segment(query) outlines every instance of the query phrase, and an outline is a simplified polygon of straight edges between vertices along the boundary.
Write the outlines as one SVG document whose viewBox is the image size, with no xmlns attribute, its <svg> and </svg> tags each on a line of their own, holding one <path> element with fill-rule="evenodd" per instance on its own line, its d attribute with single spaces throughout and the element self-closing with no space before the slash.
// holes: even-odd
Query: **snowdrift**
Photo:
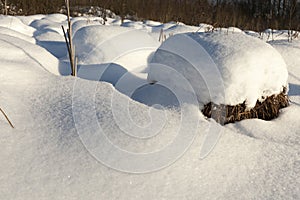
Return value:
<svg viewBox="0 0 300 200">
<path fill-rule="evenodd" d="M 35 31 L 36 30 L 32 27 L 25 25 L 21 20 L 16 17 L 10 16 L 4 16 L 0 15 L 0 26 L 3 27 L 8 28 L 12 30 L 16 31 L 29 36 L 32 36 Z"/>
<path fill-rule="evenodd" d="M 149 68 L 148 81 L 153 83 L 158 82 L 164 82 L 171 85 L 175 85 L 185 91 L 196 94 L 201 107 L 206 104 L 204 113 L 212 117 L 211 108 L 219 110 L 215 117 L 226 116 L 226 118 L 233 117 L 237 120 L 240 118 L 254 118 L 271 119 L 278 116 L 278 110 L 283 107 L 287 107 L 288 101 L 286 96 L 288 88 L 288 74 L 286 65 L 281 55 L 270 45 L 258 39 L 248 36 L 243 33 L 232 33 L 228 34 L 220 33 L 187 33 L 173 36 L 161 45 L 154 55 Z M 272 108 L 256 111 L 241 117 L 239 115 L 261 105 L 268 97 L 272 97 L 268 104 L 278 103 L 275 110 L 266 117 L 256 113 L 265 112 Z M 181 75 L 192 85 L 192 91 L 188 85 L 182 85 L 182 82 L 176 81 L 177 75 Z M 234 106 L 239 105 L 238 110 L 230 111 L 225 106 Z M 169 69 L 162 73 L 161 67 Z M 281 98 L 276 96 L 282 94 Z M 226 122 L 232 120 L 226 119 Z M 221 113 L 226 112 L 227 114 Z"/>
<path fill-rule="evenodd" d="M 148 61 L 148 58 L 151 54 L 159 45 L 158 41 L 155 41 L 148 33 L 130 28 L 111 26 L 94 25 L 82 28 L 77 31 L 74 36 L 74 43 L 76 50 L 76 55 L 78 59 L 79 64 L 89 65 L 93 64 L 114 63 L 122 66 L 129 71 L 132 71 L 139 68 L 144 68 Z M 136 63 L 140 63 L 137 66 Z"/>
<path fill-rule="evenodd" d="M 69 74 L 69 66 L 65 63 L 59 60 L 51 54 L 45 49 L 37 45 L 33 44 L 29 42 L 13 36 L 5 35 L 0 34 L 0 42 L 2 49 L 0 54 L 0 58 L 4 64 L 6 62 L 9 64 L 24 60 L 24 63 L 26 63 L 25 60 L 31 60 L 34 64 L 39 66 L 35 70 L 43 70 L 51 73 L 57 75 L 64 75 Z M 28 69 L 24 67 L 24 71 Z M 18 74 L 22 75 L 19 72 Z"/>
<path fill-rule="evenodd" d="M 34 36 L 39 46 L 41 46 L 46 49 L 52 54 L 56 57 L 59 58 L 63 57 L 67 55 L 67 50 L 63 33 L 61 26 L 63 25 L 66 26 L 66 17 L 65 15 L 57 14 L 51 14 L 53 15 L 48 15 L 43 17 L 40 19 L 33 20 L 30 24 L 30 26 L 35 28 Z"/>
</svg>

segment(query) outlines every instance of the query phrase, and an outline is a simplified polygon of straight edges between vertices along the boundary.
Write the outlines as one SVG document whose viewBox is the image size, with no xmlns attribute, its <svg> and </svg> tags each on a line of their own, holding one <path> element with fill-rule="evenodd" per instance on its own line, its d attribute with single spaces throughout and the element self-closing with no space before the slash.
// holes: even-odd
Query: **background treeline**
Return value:
<svg viewBox="0 0 300 200">
<path fill-rule="evenodd" d="M 150 19 L 163 22 L 174 21 L 180 21 L 187 24 L 196 25 L 200 23 L 208 23 L 217 26 L 227 27 L 232 26 L 238 27 L 242 29 L 249 29 L 259 31 L 269 28 L 278 29 L 289 29 L 300 30 L 300 3 L 296 0 L 70 0 L 74 10 L 78 6 L 98 6 L 109 9 L 124 18 L 130 16 L 137 19 Z M 14 5 L 17 9 L 21 9 L 18 14 L 23 14 L 27 15 L 41 13 L 49 14 L 50 13 L 59 12 L 64 4 L 64 0 L 7 0 L 8 5 Z"/>
</svg>

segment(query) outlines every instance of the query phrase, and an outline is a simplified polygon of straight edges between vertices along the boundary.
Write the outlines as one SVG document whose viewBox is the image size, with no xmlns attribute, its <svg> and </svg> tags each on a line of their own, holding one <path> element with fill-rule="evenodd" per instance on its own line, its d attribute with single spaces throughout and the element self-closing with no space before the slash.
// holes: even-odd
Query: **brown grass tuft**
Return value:
<svg viewBox="0 0 300 200">
<path fill-rule="evenodd" d="M 246 106 L 245 102 L 234 106 L 228 105 L 218 105 L 211 102 L 205 105 L 202 113 L 209 118 L 213 118 L 217 122 L 223 125 L 230 123 L 232 123 L 246 119 L 258 118 L 264 120 L 271 120 L 279 116 L 279 110 L 288 106 L 289 104 L 289 99 L 284 90 L 283 92 L 278 95 L 273 95 L 267 98 L 262 102 L 257 101 L 255 107 L 250 110 L 246 110 Z"/>
</svg>

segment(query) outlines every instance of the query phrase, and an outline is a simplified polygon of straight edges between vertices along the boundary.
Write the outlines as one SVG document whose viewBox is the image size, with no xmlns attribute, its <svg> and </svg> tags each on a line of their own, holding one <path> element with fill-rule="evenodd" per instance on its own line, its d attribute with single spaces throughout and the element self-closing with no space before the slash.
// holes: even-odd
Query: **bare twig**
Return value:
<svg viewBox="0 0 300 200">
<path fill-rule="evenodd" d="M 159 38 L 159 42 L 163 42 L 163 39 L 164 31 L 165 30 L 161 29 Z"/>
<path fill-rule="evenodd" d="M 77 58 L 74 54 L 73 60 L 74 58 L 74 70 L 73 73 L 74 71 L 74 76 L 77 76 L 77 71 L 78 57 Z M 75 46 L 74 44 L 73 51 L 74 52 L 76 52 Z"/>
<path fill-rule="evenodd" d="M 64 27 L 63 25 L 62 28 L 64 35 L 65 40 L 68 52 L 70 60 L 70 63 L 71 61 L 72 56 L 71 52 L 69 40 Z M 73 74 L 73 68 L 71 63 L 71 73 Z"/>
<path fill-rule="evenodd" d="M 71 57 L 70 52 L 70 44 L 69 46 L 68 35 L 67 37 L 66 32 L 64 26 L 63 25 L 61 26 L 63 31 L 65 40 L 67 47 L 68 52 L 70 57 Z"/>
<path fill-rule="evenodd" d="M 2 109 L 0 107 L 0 111 L 4 116 L 12 128 L 14 128 L 13 124 L 11 122 L 8 117 Z"/>
<path fill-rule="evenodd" d="M 67 47 L 69 55 L 70 62 L 71 68 L 71 74 L 72 76 L 76 76 L 76 71 L 75 54 L 75 50 L 72 39 L 72 25 L 70 17 L 70 2 L 69 0 L 65 0 L 65 2 L 67 10 L 67 14 L 68 28 L 66 32 L 63 26 L 62 27 L 64 34 Z"/>
</svg>

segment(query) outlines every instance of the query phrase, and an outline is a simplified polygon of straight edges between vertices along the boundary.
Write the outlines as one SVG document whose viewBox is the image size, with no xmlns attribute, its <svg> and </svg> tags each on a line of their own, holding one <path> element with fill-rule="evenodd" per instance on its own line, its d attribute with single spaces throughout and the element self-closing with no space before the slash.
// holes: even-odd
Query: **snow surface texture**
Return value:
<svg viewBox="0 0 300 200">
<path fill-rule="evenodd" d="M 135 101 L 122 94 L 109 83 L 85 80 L 78 78 L 60 76 L 68 65 L 63 62 L 64 58 L 54 54 L 56 48 L 41 47 L 39 43 L 33 44 L 31 38 L 38 40 L 33 33 L 43 31 L 43 26 L 33 27 L 29 25 L 40 18 L 52 31 L 63 18 L 37 15 L 28 17 L 1 17 L 2 22 L 11 21 L 15 23 L 14 27 L 1 24 L 5 31 L 0 33 L 0 106 L 8 115 L 16 128 L 12 129 L 0 114 L 0 161 L 0 199 L 16 200 L 35 199 L 151 199 L 299 199 L 300 169 L 299 151 L 300 143 L 300 126 L 298 118 L 300 111 L 300 98 L 299 41 L 291 43 L 280 41 L 271 43 L 282 55 L 288 65 L 290 89 L 291 106 L 283 110 L 279 118 L 269 122 L 253 119 L 221 127 L 212 120 L 206 120 L 194 105 L 186 104 L 179 110 L 161 108 L 157 110 Z M 113 169 L 115 164 L 120 167 L 119 160 L 112 156 L 115 152 L 113 148 L 106 148 L 104 142 L 96 143 L 83 139 L 95 138 L 91 128 L 95 128 L 95 122 L 105 131 L 105 136 L 116 146 L 129 152 L 143 153 L 147 155 L 160 150 L 175 140 L 182 125 L 182 116 L 186 121 L 185 131 L 188 137 L 194 136 L 191 145 L 176 162 L 163 169 L 151 173 L 141 174 L 124 173 Z M 149 104 L 157 102 L 155 96 L 173 100 L 172 91 L 146 84 L 135 91 L 134 96 L 140 100 L 148 100 Z M 220 129 L 222 134 L 216 146 L 209 156 L 203 160 L 199 159 L 200 150 L 208 132 L 214 129 Z M 135 80 L 146 81 L 146 77 L 126 73 L 127 80 L 114 80 L 117 87 L 123 81 L 141 84 Z M 104 161 L 97 159 L 94 149 L 87 145 L 97 145 L 107 156 Z M 123 163 L 122 167 L 152 167 L 144 163 Z M 144 137 L 153 136 L 147 139 L 133 137 L 142 132 Z M 127 112 L 118 112 L 128 108 L 132 116 L 128 117 Z M 185 108 L 192 115 L 181 115 Z M 160 24 L 148 21 L 149 27 Z M 150 129 L 158 130 L 158 134 L 154 136 Z M 187 122 L 197 122 L 197 127 Z M 154 96 L 148 97 L 150 89 Z M 110 161 L 111 167 L 106 165 Z M 126 88 L 121 87 L 125 93 Z"/>
<path fill-rule="evenodd" d="M 178 34 L 165 41 L 152 58 L 148 78 L 149 82 L 166 82 L 173 81 L 172 85 L 177 84 L 177 87 L 182 87 L 183 90 L 188 90 L 182 86 L 181 82 L 175 81 L 169 77 L 174 77 L 174 73 L 182 74 L 191 84 L 193 88 L 196 93 L 200 103 L 205 104 L 212 102 L 217 104 L 234 105 L 240 104 L 246 101 L 247 108 L 251 108 L 255 106 L 257 100 L 263 101 L 267 97 L 272 95 L 281 93 L 284 87 L 288 88 L 287 80 L 288 76 L 286 65 L 281 55 L 270 45 L 258 39 L 241 33 L 227 34 L 216 32 L 218 33 L 197 33 Z M 170 74 L 161 74 L 161 68 L 165 66 L 175 70 L 170 70 Z"/>
</svg>

